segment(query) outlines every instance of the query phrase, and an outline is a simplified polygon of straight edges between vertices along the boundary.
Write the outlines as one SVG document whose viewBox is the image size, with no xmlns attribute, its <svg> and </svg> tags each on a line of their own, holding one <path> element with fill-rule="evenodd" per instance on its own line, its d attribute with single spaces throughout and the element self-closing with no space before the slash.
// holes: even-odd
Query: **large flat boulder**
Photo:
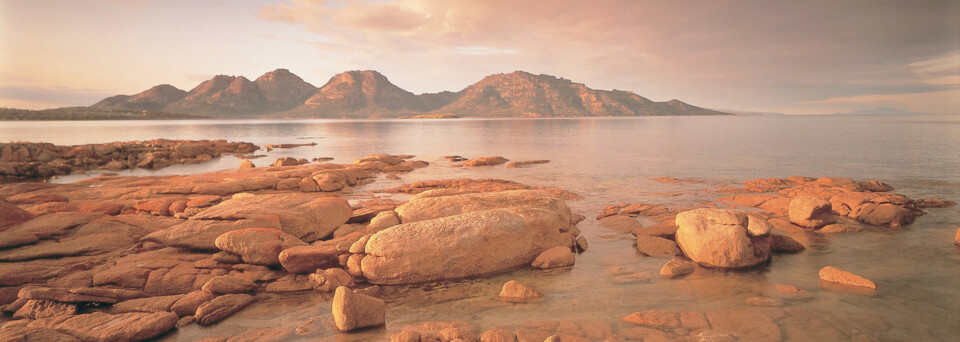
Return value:
<svg viewBox="0 0 960 342">
<path fill-rule="evenodd" d="M 307 244 L 293 236 L 276 229 L 264 228 L 249 228 L 227 232 L 221 235 L 215 241 L 216 246 L 224 251 L 239 255 L 245 263 L 249 264 L 264 265 L 279 265 L 280 261 L 279 256 L 282 251 L 289 248 L 300 246 L 306 246 Z"/>
<path fill-rule="evenodd" d="M 769 233 L 770 227 L 767 222 L 756 216 L 748 215 L 742 211 L 719 209 L 696 209 L 679 213 L 676 218 L 677 231 L 676 240 L 684 254 L 691 259 L 704 266 L 726 268 L 733 268 L 754 266 L 769 259 L 772 243 Z"/>
<path fill-rule="evenodd" d="M 515 190 L 495 192 L 487 192 L 467 193 L 444 196 L 433 196 L 443 194 L 442 190 L 435 192 L 428 191 L 414 196 L 410 201 L 399 206 L 395 210 L 402 223 L 408 223 L 497 208 L 530 207 L 544 209 L 555 212 L 566 222 L 570 222 L 572 215 L 569 208 L 562 199 L 549 192 L 538 190 Z"/>
<path fill-rule="evenodd" d="M 83 341 L 102 341 L 106 342 L 135 341 L 146 340 L 160 335 L 174 327 L 178 319 L 177 315 L 169 312 L 143 313 L 127 313 L 114 315 L 98 312 L 72 316 L 60 316 L 37 319 L 26 325 L 30 328 L 47 328 L 71 335 Z"/>
<path fill-rule="evenodd" d="M 569 233 L 563 232 L 569 225 L 569 219 L 559 212 L 533 207 L 493 209 L 401 224 L 373 234 L 366 243 L 365 256 L 361 261 L 362 274 L 372 284 L 402 284 L 421 283 L 449 279 L 468 278 L 497 273 L 528 265 L 543 251 L 558 246 L 570 246 L 572 239 Z"/>
<path fill-rule="evenodd" d="M 220 203 L 204 210 L 191 217 L 192 219 L 227 220 L 253 219 L 271 215 L 278 217 L 281 224 L 281 230 L 304 241 L 310 242 L 329 237 L 337 227 L 347 222 L 353 211 L 347 201 L 339 198 L 318 196 L 313 194 L 299 193 L 286 193 L 282 194 L 267 194 L 235 198 Z"/>
<path fill-rule="evenodd" d="M 141 241 L 148 241 L 158 243 L 170 247 L 177 247 L 201 250 L 217 250 L 215 239 L 226 232 L 248 228 L 267 228 L 282 229 L 282 224 L 277 216 L 268 215 L 233 221 L 209 220 L 188 220 L 165 229 L 151 233 L 141 238 Z"/>
</svg>

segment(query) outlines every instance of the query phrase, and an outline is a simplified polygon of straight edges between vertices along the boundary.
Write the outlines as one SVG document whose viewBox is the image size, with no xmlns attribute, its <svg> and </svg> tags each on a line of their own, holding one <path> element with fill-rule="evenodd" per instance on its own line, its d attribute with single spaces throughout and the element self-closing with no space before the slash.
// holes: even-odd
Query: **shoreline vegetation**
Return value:
<svg viewBox="0 0 960 342">
<path fill-rule="evenodd" d="M 714 194 L 716 199 L 679 206 L 645 203 L 615 203 L 577 214 L 567 203 L 584 199 L 582 194 L 499 179 L 446 179 L 413 181 L 388 189 L 364 190 L 361 186 L 423 168 L 449 167 L 472 168 L 536 167 L 547 160 L 513 161 L 497 156 L 468 159 L 451 155 L 446 162 L 418 160 L 412 155 L 374 154 L 342 164 L 280 158 L 270 166 L 257 167 L 245 158 L 237 169 L 180 176 L 101 176 L 71 184 L 15 183 L 0 186 L 0 311 L 16 320 L 0 325 L 0 338 L 28 335 L 93 340 L 143 340 L 167 336 L 206 338 L 271 336 L 278 340 L 332 338 L 416 341 L 448 340 L 727 340 L 780 341 L 787 331 L 796 340 L 877 340 L 896 323 L 872 314 L 818 313 L 800 305 L 832 292 L 842 296 L 870 295 L 889 284 L 881 276 L 876 282 L 856 273 L 856 264 L 829 265 L 795 277 L 819 279 L 819 289 L 778 282 L 737 306 L 690 311 L 650 310 L 584 320 L 519 322 L 499 326 L 459 321 L 428 321 L 401 325 L 388 319 L 387 311 L 406 311 L 411 290 L 459 281 L 517 272 L 549 278 L 546 272 L 597 265 L 577 265 L 580 254 L 593 252 L 581 229 L 599 229 L 635 244 L 636 258 L 663 258 L 658 278 L 677 283 L 689 277 L 723 277 L 723 270 L 757 272 L 776 267 L 783 254 L 804 253 L 808 246 L 837 234 L 905 229 L 928 211 L 957 204 L 937 198 L 912 198 L 893 192 L 895 187 L 879 181 L 805 177 L 764 178 L 733 184 L 712 184 L 703 180 L 658 177 L 658 183 L 703 187 L 695 192 Z M 204 142 L 170 142 L 156 152 L 137 151 L 145 142 L 126 142 L 87 147 L 4 148 L 4 156 L 39 160 L 80 150 L 75 159 L 102 159 L 115 154 L 138 166 L 152 152 L 154 163 L 211 159 L 216 152 Z M 280 306 L 284 297 L 313 293 L 309 317 L 276 315 L 287 322 L 237 330 L 200 330 L 236 315 L 244 317 L 244 308 Z M 532 305 L 557 298 L 555 293 L 512 280 L 488 290 L 495 305 Z M 609 276 L 627 278 L 635 275 L 613 269 Z M 181 158 L 156 159 L 168 149 Z M 230 143 L 255 152 L 248 143 Z"/>
</svg>

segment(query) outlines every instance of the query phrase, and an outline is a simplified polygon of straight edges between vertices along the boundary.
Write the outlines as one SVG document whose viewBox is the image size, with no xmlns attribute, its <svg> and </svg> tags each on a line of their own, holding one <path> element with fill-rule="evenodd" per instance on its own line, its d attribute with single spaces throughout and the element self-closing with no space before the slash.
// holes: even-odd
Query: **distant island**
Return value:
<svg viewBox="0 0 960 342">
<path fill-rule="evenodd" d="M 850 112 L 842 113 L 836 113 L 833 115 L 897 115 L 918 114 L 922 114 L 924 113 L 910 112 L 888 107 L 884 107 L 882 108 L 875 108 L 858 110 Z"/>
<path fill-rule="evenodd" d="M 191 115 L 148 110 L 104 110 L 87 107 L 67 107 L 63 108 L 42 110 L 33 110 L 10 108 L 0 108 L 0 120 L 10 121 L 75 120 L 173 120 L 206 119 L 206 117 Z"/>
<path fill-rule="evenodd" d="M 678 100 L 655 102 L 629 91 L 592 89 L 580 83 L 548 75 L 537 75 L 521 71 L 488 76 L 458 92 L 425 93 L 417 95 L 398 87 L 377 71 L 349 71 L 335 75 L 326 84 L 317 88 L 285 69 L 278 69 L 267 73 L 253 81 L 241 76 L 218 75 L 187 92 L 165 83 L 134 95 L 118 95 L 106 98 L 88 107 L 71 107 L 37 111 L 6 109 L 0 112 L 0 120 L 64 120 L 230 118 L 303 119 L 313 118 L 350 119 L 412 117 L 416 118 L 481 117 L 584 117 L 617 116 L 714 115 L 729 115 L 729 113 L 694 106 Z"/>
</svg>

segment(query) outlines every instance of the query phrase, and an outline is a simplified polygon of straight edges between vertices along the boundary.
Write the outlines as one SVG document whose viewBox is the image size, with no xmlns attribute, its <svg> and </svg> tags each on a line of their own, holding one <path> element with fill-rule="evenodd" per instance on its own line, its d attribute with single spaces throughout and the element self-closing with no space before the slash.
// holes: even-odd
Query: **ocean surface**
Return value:
<svg viewBox="0 0 960 342">
<path fill-rule="evenodd" d="M 311 158 L 330 157 L 342 164 L 372 153 L 412 154 L 432 165 L 401 176 L 401 180 L 379 179 L 354 191 L 361 194 L 418 180 L 457 178 L 502 178 L 530 185 L 562 188 L 582 195 L 584 200 L 567 202 L 575 212 L 588 217 L 579 226 L 591 247 L 577 258 L 576 267 L 560 272 L 521 270 L 490 278 L 402 289 L 399 299 L 388 305 L 388 327 L 335 338 L 341 340 L 383 339 L 406 324 L 430 320 L 465 320 L 486 326 L 541 320 L 596 318 L 617 325 L 621 316 L 644 310 L 679 311 L 745 307 L 744 299 L 760 295 L 778 283 L 794 285 L 813 294 L 810 300 L 789 302 L 787 307 L 843 320 L 870 316 L 890 325 L 868 335 L 895 341 L 960 341 L 960 249 L 951 242 L 960 222 L 958 207 L 930 210 L 905 229 L 874 229 L 859 233 L 824 236 L 812 234 L 802 241 L 809 249 L 794 255 L 776 254 L 768 265 L 747 271 L 698 273 L 678 280 L 663 280 L 656 274 L 667 259 L 637 256 L 632 236 L 600 228 L 594 217 L 607 203 L 640 202 L 682 207 L 723 196 L 705 191 L 718 185 L 765 177 L 807 176 L 881 180 L 896 187 L 895 192 L 912 197 L 936 197 L 960 201 L 960 115 L 891 115 L 887 116 L 761 116 L 528 119 L 240 121 L 236 120 L 156 121 L 0 122 L 0 140 L 77 144 L 156 139 L 222 139 L 266 144 L 314 142 L 318 145 L 271 151 L 253 163 L 263 167 L 279 157 Z M 308 294 L 295 296 L 263 295 L 258 303 L 212 328 L 190 326 L 164 338 L 175 341 L 222 335 L 255 327 L 297 326 L 310 317 L 330 315 L 328 296 Z M 876 281 L 881 289 L 872 294 L 854 294 L 822 289 L 816 272 L 826 264 L 846 269 Z M 547 159 L 551 162 L 524 168 L 455 168 L 441 157 L 451 155 L 474 157 L 501 155 L 511 160 Z M 513 278 L 548 294 L 547 299 L 536 304 L 502 305 L 492 299 L 502 283 Z M 176 166 L 156 171 L 140 170 L 120 172 L 125 175 L 162 175 L 196 173 L 236 168 L 240 160 L 226 155 L 209 163 Z M 786 340 L 806 340 L 801 322 L 781 327 Z M 661 183 L 652 179 L 665 176 L 696 180 L 679 184 Z M 71 182 L 98 174 L 63 176 L 53 181 Z M 847 330 L 846 339 L 858 340 L 865 333 Z"/>
</svg>

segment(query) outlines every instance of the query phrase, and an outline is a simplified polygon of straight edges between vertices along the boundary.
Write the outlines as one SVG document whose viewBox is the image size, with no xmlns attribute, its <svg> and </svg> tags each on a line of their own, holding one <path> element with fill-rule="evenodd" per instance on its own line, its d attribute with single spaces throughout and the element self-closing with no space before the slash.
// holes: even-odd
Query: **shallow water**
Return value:
<svg viewBox="0 0 960 342">
<path fill-rule="evenodd" d="M 405 288 L 388 304 L 387 327 L 349 335 L 323 335 L 324 339 L 355 340 L 383 339 L 406 324 L 430 320 L 465 320 L 487 327 L 537 320 L 600 319 L 615 325 L 627 313 L 646 310 L 679 311 L 745 307 L 744 300 L 770 291 L 774 283 L 792 284 L 813 294 L 810 300 L 788 302 L 787 309 L 808 310 L 818 315 L 847 318 L 874 316 L 892 325 L 889 330 L 870 332 L 882 340 L 957 340 L 960 336 L 960 250 L 951 243 L 960 221 L 957 208 L 933 209 L 903 230 L 878 229 L 854 234 L 807 237 L 807 251 L 794 255 L 776 254 L 768 265 L 742 272 L 700 271 L 683 279 L 665 280 L 656 275 L 666 259 L 636 256 L 632 236 L 602 229 L 592 217 L 607 204 L 625 202 L 658 203 L 677 208 L 721 196 L 701 191 L 720 183 L 737 182 L 759 177 L 814 176 L 846 177 L 858 180 L 878 179 L 897 187 L 896 192 L 915 197 L 960 198 L 960 116 L 898 116 L 792 117 L 732 117 L 662 117 L 638 118 L 346 121 L 33 122 L 0 122 L 0 139 L 76 144 L 161 138 L 176 139 L 224 139 L 262 144 L 317 142 L 316 146 L 274 150 L 254 163 L 262 166 L 279 157 L 333 157 L 342 164 L 371 153 L 414 154 L 433 165 L 402 175 L 398 182 L 384 179 L 354 190 L 352 197 L 416 180 L 455 178 L 502 178 L 531 185 L 556 187 L 580 193 L 585 199 L 568 203 L 574 211 L 588 217 L 579 226 L 591 245 L 572 269 L 557 271 L 519 270 L 493 278 Z M 190 340 L 205 336 L 225 336 L 254 327 L 295 327 L 314 316 L 330 317 L 329 303 L 323 294 L 258 295 L 259 302 L 214 327 L 192 325 L 166 336 L 167 340 Z M 816 271 L 829 264 L 866 276 L 880 284 L 877 293 L 865 295 L 821 288 Z M 513 160 L 550 159 L 550 163 L 520 169 L 490 168 L 454 168 L 441 157 L 446 155 L 480 156 L 501 155 Z M 503 304 L 492 299 L 504 282 L 513 278 L 548 294 L 541 303 Z M 157 171 L 124 171 L 132 175 L 193 173 L 234 168 L 239 160 L 225 156 L 211 163 L 172 167 Z M 700 179 L 702 184 L 666 184 L 650 179 L 662 176 Z M 787 340 L 809 339 L 791 327 L 781 327 Z M 71 174 L 56 181 L 71 182 L 87 176 Z"/>
</svg>

